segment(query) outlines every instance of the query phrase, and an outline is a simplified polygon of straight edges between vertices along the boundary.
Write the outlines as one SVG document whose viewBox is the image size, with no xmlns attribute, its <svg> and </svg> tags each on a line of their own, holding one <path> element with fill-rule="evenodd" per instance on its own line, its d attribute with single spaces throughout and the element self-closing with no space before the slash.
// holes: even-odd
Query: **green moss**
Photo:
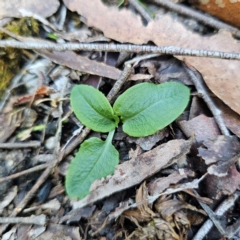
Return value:
<svg viewBox="0 0 240 240">
<path fill-rule="evenodd" d="M 12 78 L 19 70 L 20 66 L 20 62 L 22 51 L 23 50 L 11 48 L 4 48 L 0 50 L 0 98 L 1 98 L 9 83 Z M 5 28 L 10 31 L 20 36 L 37 36 L 39 33 L 39 27 L 38 23 L 35 19 L 31 18 L 21 18 L 23 19 L 19 19 L 11 21 Z M 10 37 L 6 34 L 0 32 L 0 39 L 7 39 Z"/>
</svg>

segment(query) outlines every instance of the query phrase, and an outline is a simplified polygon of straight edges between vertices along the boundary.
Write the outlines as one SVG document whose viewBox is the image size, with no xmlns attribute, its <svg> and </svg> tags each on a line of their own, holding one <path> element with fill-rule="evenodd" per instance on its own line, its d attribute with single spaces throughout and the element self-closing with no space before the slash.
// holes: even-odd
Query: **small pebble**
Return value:
<svg viewBox="0 0 240 240">
<path fill-rule="evenodd" d="M 45 143 L 45 148 L 49 150 L 53 150 L 55 147 L 57 143 L 56 144 L 56 140 L 55 137 L 51 137 L 47 139 Z"/>
</svg>

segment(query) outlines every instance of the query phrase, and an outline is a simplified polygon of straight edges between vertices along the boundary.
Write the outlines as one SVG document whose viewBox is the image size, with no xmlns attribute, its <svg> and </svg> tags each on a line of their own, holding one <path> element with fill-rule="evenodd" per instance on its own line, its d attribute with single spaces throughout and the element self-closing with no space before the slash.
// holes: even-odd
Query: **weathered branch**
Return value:
<svg viewBox="0 0 240 240">
<path fill-rule="evenodd" d="M 0 48 L 9 47 L 23 49 L 33 49 L 31 50 L 43 49 L 59 51 L 65 51 L 69 50 L 76 51 L 74 50 L 95 51 L 122 52 L 145 53 L 153 53 L 174 55 L 203 57 L 216 58 L 236 60 L 240 60 L 240 53 L 227 52 L 213 51 L 208 50 L 186 49 L 174 46 L 160 46 L 162 47 L 146 45 L 122 44 L 112 44 L 90 43 L 65 43 L 61 44 L 57 43 L 47 43 L 39 41 L 36 38 L 36 42 L 22 42 L 14 40 L 4 40 L 0 41 Z"/>
</svg>

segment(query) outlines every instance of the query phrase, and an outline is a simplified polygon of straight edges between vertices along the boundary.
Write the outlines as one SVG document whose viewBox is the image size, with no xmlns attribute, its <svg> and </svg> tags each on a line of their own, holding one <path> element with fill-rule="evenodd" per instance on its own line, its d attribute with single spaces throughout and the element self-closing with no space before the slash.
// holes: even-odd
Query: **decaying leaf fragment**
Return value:
<svg viewBox="0 0 240 240">
<path fill-rule="evenodd" d="M 223 194 L 226 195 L 230 195 L 234 193 L 239 186 L 240 184 L 240 175 L 235 166 L 234 164 L 229 170 L 225 176 L 221 177 L 214 175 L 207 175 L 206 179 L 203 181 L 201 186 L 205 191 L 206 192 L 208 197 L 215 199 L 219 199 Z"/>
<path fill-rule="evenodd" d="M 204 141 L 203 143 L 205 147 L 202 147 L 198 148 L 199 153 L 198 156 L 202 157 L 207 165 L 218 162 L 225 162 L 233 157 L 238 153 L 240 152 L 240 143 L 237 137 L 233 136 L 217 136 L 217 137 L 210 139 Z"/>
<path fill-rule="evenodd" d="M 106 37 L 113 39 L 120 42 L 127 42 L 137 44 L 143 44 L 151 41 L 160 46 L 175 46 L 183 48 L 232 52 L 240 52 L 240 42 L 232 38 L 230 33 L 221 32 L 210 37 L 203 37 L 186 29 L 185 27 L 167 15 L 150 22 L 147 26 L 143 25 L 139 16 L 135 16 L 131 11 L 124 9 L 120 11 L 116 8 L 112 7 L 109 8 L 103 4 L 100 0 L 91 1 L 77 0 L 64 0 L 65 5 L 72 11 L 76 11 L 81 15 L 86 18 L 87 22 L 86 22 L 89 27 L 94 27 L 102 31 Z M 184 57 L 185 61 L 190 63 L 202 74 L 205 81 L 214 94 L 224 101 L 228 106 L 238 113 L 240 113 L 240 106 L 239 101 L 240 95 L 239 90 L 240 84 L 240 80 L 238 72 L 240 68 L 240 62 L 228 60 L 193 57 Z M 101 18 L 104 14 L 105 18 Z"/>
<path fill-rule="evenodd" d="M 162 219 L 160 218 L 155 218 L 151 221 L 145 226 L 144 227 L 140 226 L 136 220 L 134 222 L 138 228 L 138 229 L 133 232 L 128 238 L 132 240 L 145 239 L 156 239 L 163 240 L 167 239 L 170 240 L 178 240 L 181 238 L 180 237 L 175 231 L 171 225 Z"/>
<path fill-rule="evenodd" d="M 128 137 L 128 141 L 131 143 L 133 143 L 133 142 L 137 144 L 144 150 L 148 150 L 152 149 L 155 144 L 161 140 L 166 136 L 169 134 L 166 128 L 165 128 L 161 130 L 160 130 L 154 134 L 149 136 L 140 138 Z"/>
<path fill-rule="evenodd" d="M 145 181 L 139 188 L 136 194 L 136 203 L 142 203 L 137 206 L 137 209 L 130 209 L 124 212 L 122 215 L 123 218 L 133 219 L 133 218 L 137 220 L 139 223 L 142 222 L 146 222 L 150 221 L 153 217 L 157 217 L 156 215 L 148 205 L 148 190 L 146 186 L 146 185 Z"/>
<path fill-rule="evenodd" d="M 21 126 L 20 125 L 23 121 L 22 115 L 23 113 L 23 109 L 19 109 L 21 110 L 13 111 L 8 113 L 2 114 L 0 114 L 0 143 L 2 143 L 4 142 L 13 134 L 17 127 Z"/>
<path fill-rule="evenodd" d="M 171 195 L 167 196 L 165 195 L 161 197 L 155 202 L 154 207 L 148 201 L 148 190 L 144 182 L 138 190 L 136 196 L 136 201 L 137 209 L 130 209 L 126 211 L 121 215 L 121 219 L 127 218 L 134 223 L 139 228 L 130 235 L 130 239 L 135 239 L 134 237 L 138 236 L 139 238 L 143 238 L 147 233 L 153 236 L 157 236 L 157 239 L 186 239 L 190 228 L 191 224 L 188 218 L 188 212 L 195 212 L 205 215 L 205 211 L 198 209 L 192 205 L 176 199 L 171 199 Z"/>
<path fill-rule="evenodd" d="M 148 185 L 148 187 L 150 195 L 154 195 L 162 193 L 164 190 L 170 186 L 170 184 L 175 184 L 179 182 L 179 181 L 188 177 L 186 173 L 183 171 L 176 171 L 169 175 L 170 176 L 158 178 L 153 181 L 151 181 Z"/>
<path fill-rule="evenodd" d="M 156 173 L 161 169 L 165 168 L 171 165 L 176 162 L 180 161 L 188 153 L 191 146 L 191 140 L 172 140 L 157 147 L 152 150 L 142 154 L 136 158 L 119 165 L 116 168 L 113 176 L 109 176 L 105 182 L 100 183 L 90 190 L 92 191 L 88 196 L 83 199 L 79 201 L 72 201 L 73 208 L 80 208 L 110 195 L 114 193 L 131 187 L 141 182 L 145 179 L 151 176 Z"/>
</svg>

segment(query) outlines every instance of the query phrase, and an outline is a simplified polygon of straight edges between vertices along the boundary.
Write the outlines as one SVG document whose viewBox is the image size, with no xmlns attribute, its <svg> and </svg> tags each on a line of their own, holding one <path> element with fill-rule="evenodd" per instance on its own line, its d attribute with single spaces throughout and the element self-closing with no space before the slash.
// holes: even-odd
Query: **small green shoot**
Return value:
<svg viewBox="0 0 240 240">
<path fill-rule="evenodd" d="M 29 137 L 31 134 L 31 132 L 40 131 L 46 128 L 46 125 L 42 124 L 38 125 L 37 125 L 33 127 L 26 129 L 25 129 L 18 133 L 16 137 L 20 140 L 22 141 Z"/>
<path fill-rule="evenodd" d="M 125 4 L 124 3 L 124 0 L 119 0 L 117 4 L 118 9 L 121 5 Z"/>
<path fill-rule="evenodd" d="M 58 40 L 59 37 L 54 33 L 49 33 L 48 36 L 48 38 L 54 40 Z"/>
<path fill-rule="evenodd" d="M 91 86 L 83 85 L 75 86 L 72 90 L 70 98 L 73 111 L 81 122 L 86 126 L 91 129 L 98 132 L 110 132 L 105 142 L 97 138 L 91 138 L 83 142 L 79 150 L 74 158 L 71 162 L 66 177 L 66 191 L 70 198 L 83 198 L 88 195 L 91 184 L 96 180 L 113 173 L 115 167 L 119 161 L 119 155 L 117 151 L 111 143 L 114 135 L 114 130 L 118 125 L 120 118 L 123 122 L 123 131 L 131 136 L 138 137 L 142 137 L 151 135 L 173 122 L 184 110 L 189 102 L 190 94 L 189 88 L 182 84 L 177 82 L 168 82 L 162 84 L 156 85 L 152 83 L 141 83 L 130 88 L 121 95 L 116 101 L 112 107 L 105 96 L 99 91 Z"/>
</svg>

